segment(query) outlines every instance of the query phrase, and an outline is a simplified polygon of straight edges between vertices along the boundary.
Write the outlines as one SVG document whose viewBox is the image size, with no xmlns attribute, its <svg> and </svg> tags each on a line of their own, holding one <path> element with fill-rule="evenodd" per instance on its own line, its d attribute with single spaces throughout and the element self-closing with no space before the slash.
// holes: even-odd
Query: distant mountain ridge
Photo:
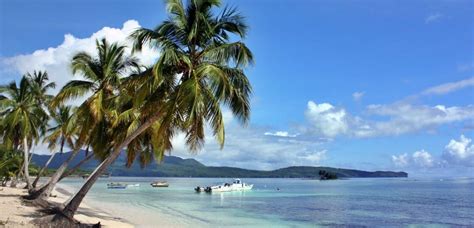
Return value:
<svg viewBox="0 0 474 228">
<path fill-rule="evenodd" d="M 269 171 L 253 170 L 231 167 L 223 167 L 207 166 L 193 159 L 185 159 L 174 156 L 165 156 L 164 161 L 160 164 L 153 162 L 142 170 L 137 162 L 129 168 L 125 167 L 126 156 L 123 152 L 116 161 L 108 170 L 113 176 L 143 176 L 148 177 L 152 176 L 161 177 L 227 177 L 256 178 L 319 178 L 318 171 L 323 170 L 334 173 L 340 178 L 388 177 L 406 177 L 409 175 L 405 172 L 381 171 L 372 172 L 350 169 L 346 169 L 327 167 L 297 166 L 293 166 Z M 49 168 L 57 168 L 69 157 L 69 153 L 58 153 L 50 164 Z M 34 154 L 31 161 L 38 166 L 43 166 L 51 155 L 38 155 Z M 82 166 L 80 169 L 90 171 L 96 168 L 99 163 L 97 160 L 91 160 Z M 86 156 L 84 152 L 75 157 L 71 163 L 71 168 Z"/>
</svg>

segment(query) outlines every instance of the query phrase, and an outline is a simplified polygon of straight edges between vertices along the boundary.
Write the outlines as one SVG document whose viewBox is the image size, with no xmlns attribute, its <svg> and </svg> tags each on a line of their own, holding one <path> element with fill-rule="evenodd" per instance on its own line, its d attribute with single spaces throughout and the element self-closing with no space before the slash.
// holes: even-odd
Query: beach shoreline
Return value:
<svg viewBox="0 0 474 228">
<path fill-rule="evenodd" d="M 22 188 L 20 184 L 18 188 L 4 187 L 0 187 L 0 212 L 0 227 L 36 227 L 31 222 L 36 219 L 46 215 L 40 211 L 41 208 L 27 205 L 21 197 L 27 195 L 27 190 Z M 76 215 L 73 217 L 79 221 L 79 222 L 87 224 L 97 224 L 99 221 L 102 226 L 107 227 L 129 228 L 134 227 L 134 225 L 122 218 L 115 217 L 99 207 L 91 206 L 86 203 L 82 203 Z M 49 200 L 56 203 L 63 203 L 69 198 L 70 192 L 63 188 L 59 187 L 54 190 L 52 195 L 56 197 L 50 197 Z"/>
</svg>

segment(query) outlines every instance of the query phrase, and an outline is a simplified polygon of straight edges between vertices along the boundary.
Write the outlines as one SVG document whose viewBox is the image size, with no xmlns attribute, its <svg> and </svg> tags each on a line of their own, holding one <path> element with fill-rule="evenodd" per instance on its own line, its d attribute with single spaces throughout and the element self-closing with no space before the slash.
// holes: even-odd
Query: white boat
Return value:
<svg viewBox="0 0 474 228">
<path fill-rule="evenodd" d="M 140 184 L 127 184 L 127 188 L 130 187 L 140 187 Z"/>
<path fill-rule="evenodd" d="M 253 184 L 248 184 L 244 183 L 239 179 L 235 179 L 232 184 L 226 183 L 225 183 L 222 185 L 213 186 L 205 188 L 205 191 L 208 192 L 221 192 L 240 191 L 250 190 L 253 188 Z"/>
<path fill-rule="evenodd" d="M 167 187 L 170 185 L 165 181 L 154 181 L 156 182 L 152 182 L 150 185 L 153 187 Z"/>
<path fill-rule="evenodd" d="M 138 187 L 141 185 L 139 184 L 132 184 L 120 183 L 116 183 L 112 182 L 112 183 L 107 184 L 107 187 L 110 189 L 124 189 L 132 187 Z"/>
</svg>

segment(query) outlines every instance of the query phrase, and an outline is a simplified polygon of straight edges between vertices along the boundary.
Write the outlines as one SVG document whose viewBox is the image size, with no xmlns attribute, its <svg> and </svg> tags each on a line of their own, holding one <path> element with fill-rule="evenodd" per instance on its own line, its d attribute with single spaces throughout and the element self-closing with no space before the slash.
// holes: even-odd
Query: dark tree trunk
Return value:
<svg viewBox="0 0 474 228">
<path fill-rule="evenodd" d="M 31 192 L 29 197 L 27 198 L 32 199 L 37 199 L 39 198 L 43 200 L 47 199 L 51 193 L 55 186 L 58 181 L 65 171 L 70 162 L 75 156 L 79 153 L 80 149 L 75 149 L 68 158 L 56 171 L 46 184 L 42 186 L 39 190 Z"/>
<path fill-rule="evenodd" d="M 66 177 L 70 176 L 72 174 L 77 170 L 85 163 L 88 161 L 94 156 L 92 152 L 91 154 L 87 155 L 87 157 L 86 157 L 77 164 L 77 165 L 63 173 L 59 180 L 60 181 Z"/>
<path fill-rule="evenodd" d="M 18 181 L 18 175 L 15 175 L 15 177 L 13 177 L 10 183 L 10 187 L 15 188 L 16 188 Z"/>
<path fill-rule="evenodd" d="M 79 191 L 74 194 L 66 203 L 66 205 L 62 211 L 62 214 L 72 219 L 82 201 L 85 196 L 100 176 L 107 168 L 111 164 L 113 163 L 120 154 L 121 150 L 125 147 L 134 139 L 142 133 L 156 121 L 159 117 L 159 115 L 155 115 L 149 119 L 139 127 L 120 144 L 114 148 L 112 152 L 94 171 L 89 177 Z"/>
<path fill-rule="evenodd" d="M 57 152 L 54 152 L 45 164 L 40 170 L 37 175 L 37 176 L 34 181 L 32 185 L 33 188 L 36 188 L 38 182 L 42 174 L 47 168 L 53 159 L 56 153 Z"/>
</svg>

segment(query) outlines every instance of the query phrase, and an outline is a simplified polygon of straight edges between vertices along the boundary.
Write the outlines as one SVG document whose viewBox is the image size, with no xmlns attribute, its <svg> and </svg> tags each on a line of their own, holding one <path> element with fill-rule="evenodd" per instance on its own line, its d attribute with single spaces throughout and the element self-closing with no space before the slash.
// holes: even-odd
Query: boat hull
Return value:
<svg viewBox="0 0 474 228">
<path fill-rule="evenodd" d="M 154 187 L 169 187 L 169 184 L 167 183 L 152 183 L 151 186 Z"/>
</svg>

